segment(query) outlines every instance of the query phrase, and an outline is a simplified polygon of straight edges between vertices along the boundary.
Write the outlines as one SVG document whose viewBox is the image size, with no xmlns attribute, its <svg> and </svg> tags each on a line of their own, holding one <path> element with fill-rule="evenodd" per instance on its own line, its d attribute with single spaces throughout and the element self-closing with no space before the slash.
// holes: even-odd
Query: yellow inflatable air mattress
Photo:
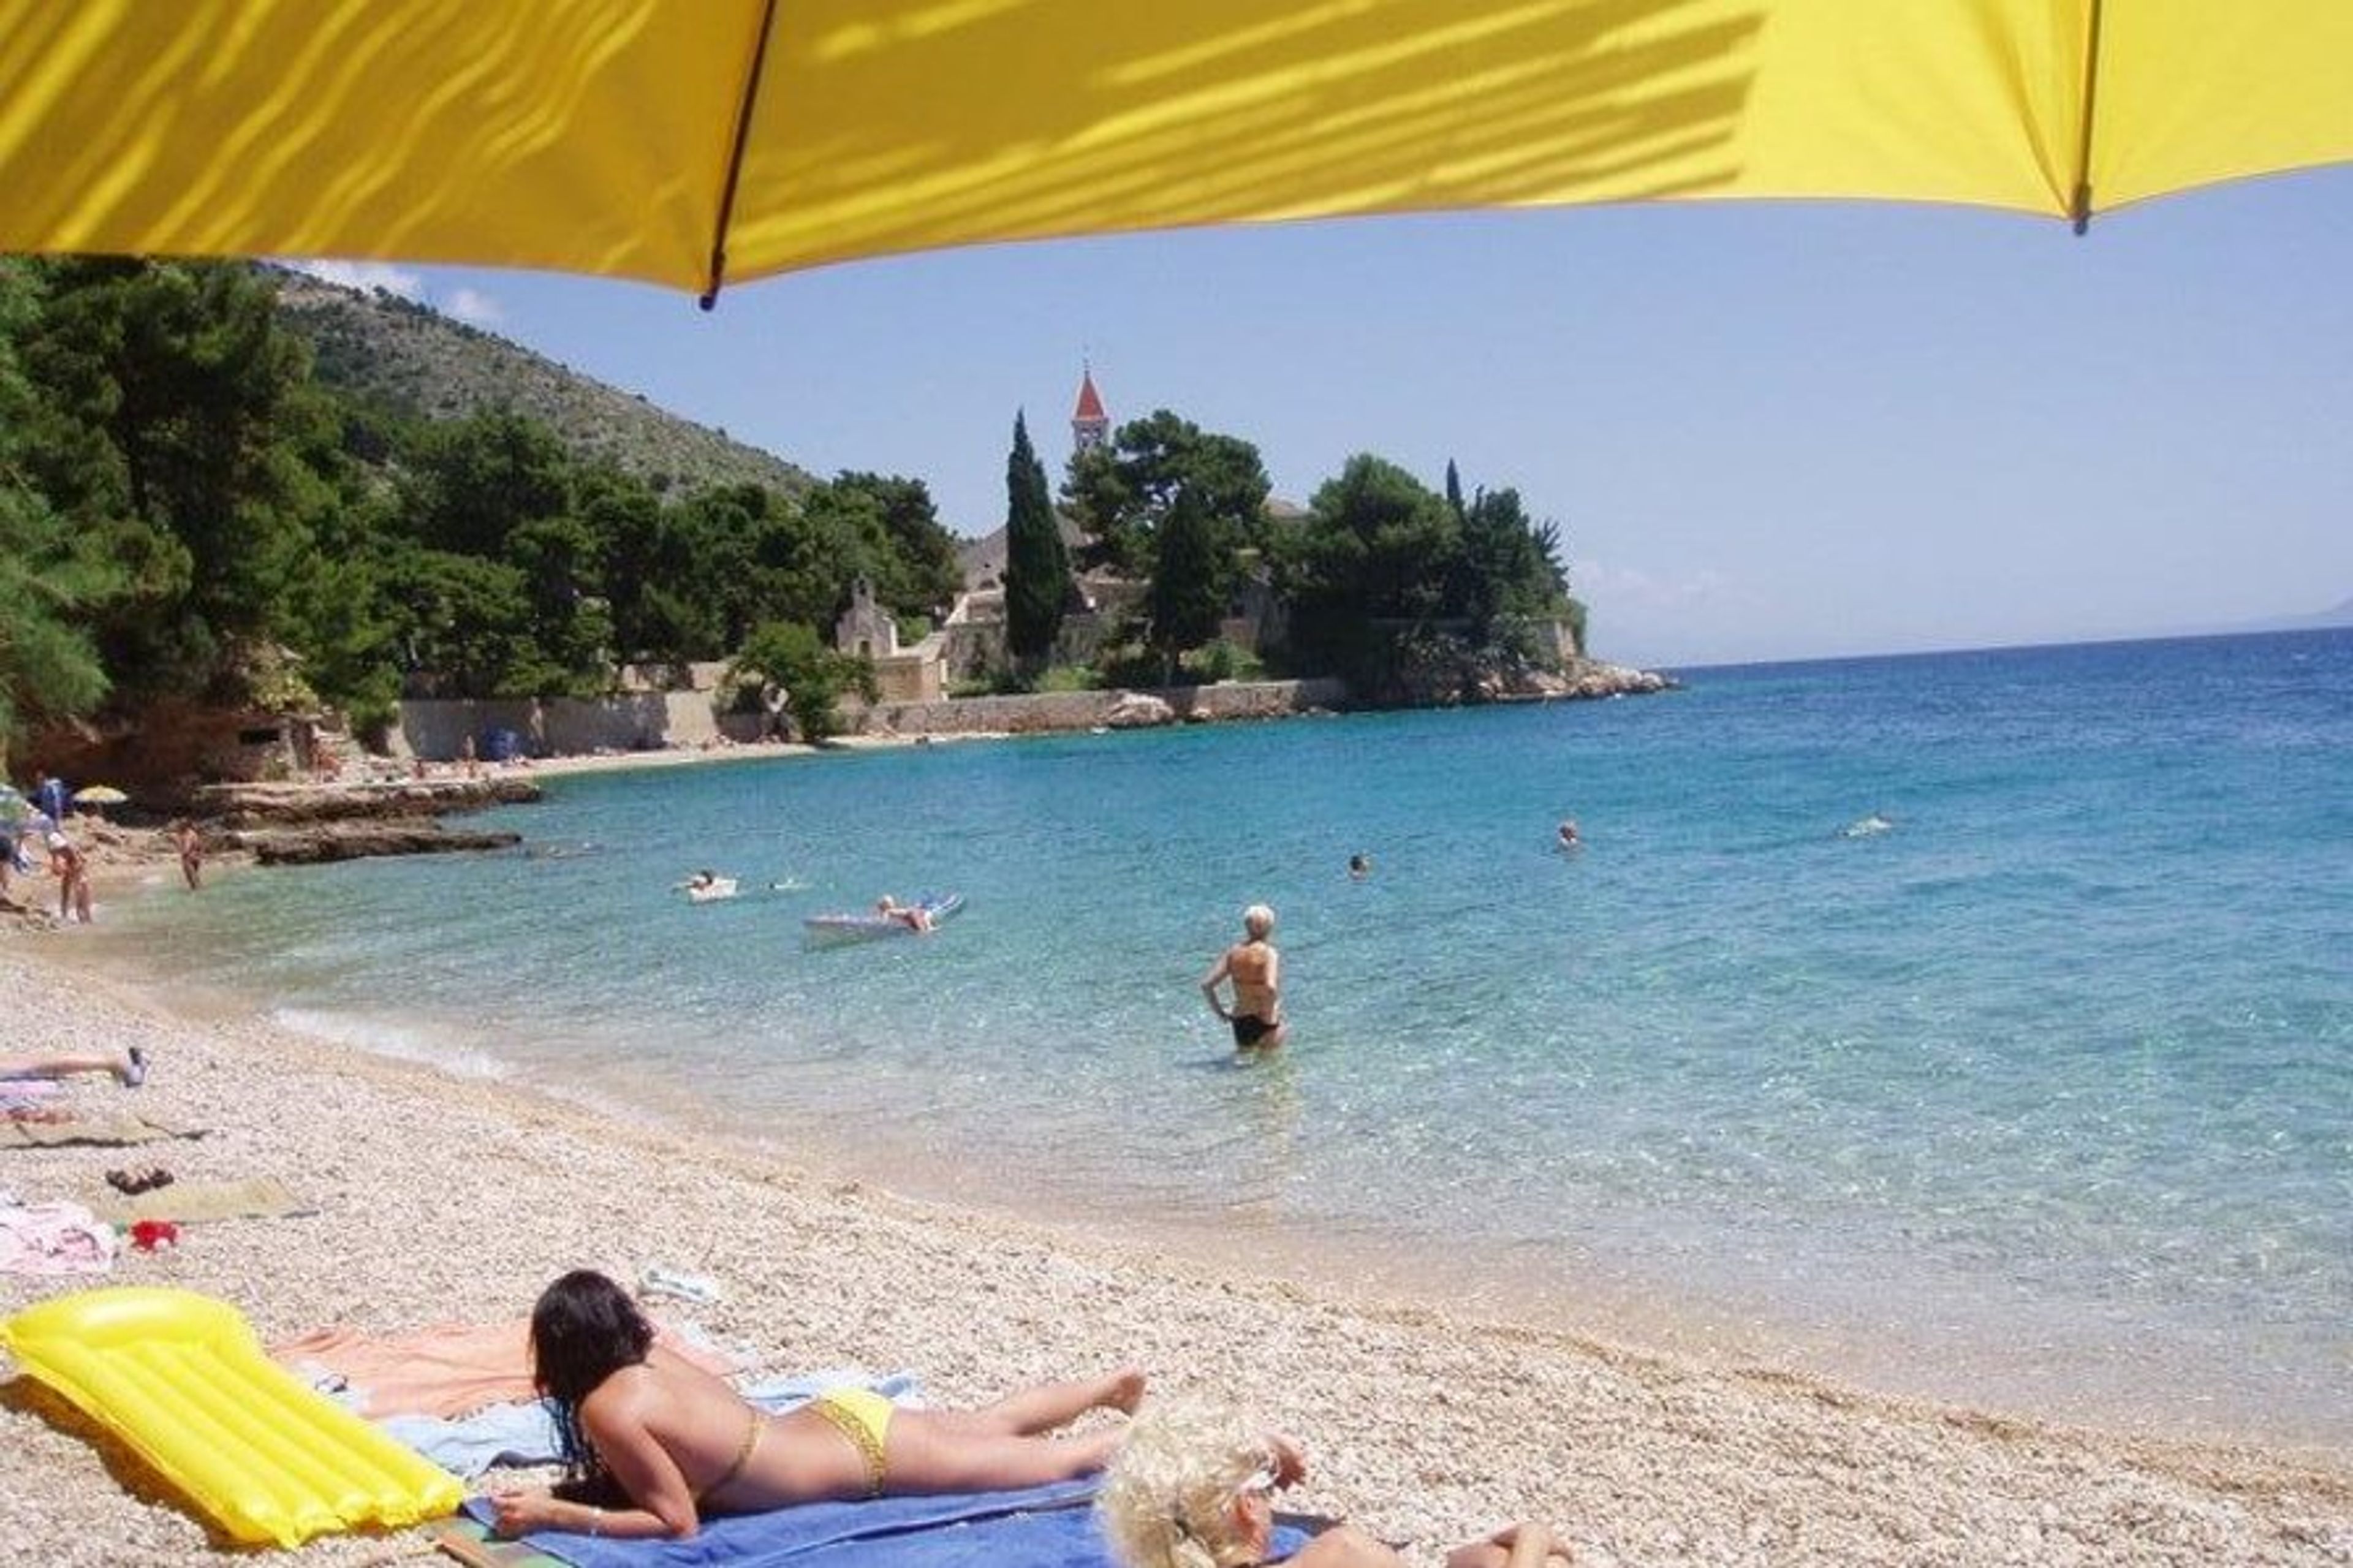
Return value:
<svg viewBox="0 0 2353 1568">
<path fill-rule="evenodd" d="M 242 1314 L 227 1304 L 185 1289 L 132 1287 L 92 1290 L 48 1300 L 0 1323 L 0 1340 L 25 1372 L 54 1389 L 136 1450 L 236 1542 L 292 1547 L 316 1535 L 371 1525 L 401 1527 L 452 1512 L 463 1499 L 460 1481 L 311 1389 L 269 1360 Z"/>
</svg>

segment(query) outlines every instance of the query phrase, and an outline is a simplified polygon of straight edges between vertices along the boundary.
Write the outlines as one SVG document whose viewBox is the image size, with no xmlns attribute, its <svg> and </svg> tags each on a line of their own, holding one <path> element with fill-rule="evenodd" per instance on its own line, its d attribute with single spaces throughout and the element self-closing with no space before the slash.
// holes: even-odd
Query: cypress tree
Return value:
<svg viewBox="0 0 2353 1568">
<path fill-rule="evenodd" d="M 1047 476 L 1032 447 L 1023 416 L 1018 413 L 1008 466 L 1008 548 L 1005 584 L 1008 647 L 1018 662 L 1035 667 L 1050 654 L 1058 637 L 1069 593 L 1070 565 L 1051 503 Z"/>
</svg>

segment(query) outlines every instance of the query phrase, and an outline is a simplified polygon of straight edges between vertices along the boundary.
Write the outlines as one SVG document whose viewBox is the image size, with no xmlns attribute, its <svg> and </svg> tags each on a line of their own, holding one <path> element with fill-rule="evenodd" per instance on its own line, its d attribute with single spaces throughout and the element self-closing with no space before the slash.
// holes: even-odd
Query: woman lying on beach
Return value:
<svg viewBox="0 0 2353 1568">
<path fill-rule="evenodd" d="M 1122 1568 L 1254 1568 L 1268 1562 L 1274 1531 L 1273 1494 L 1304 1478 L 1304 1450 L 1291 1437 L 1259 1435 L 1229 1411 L 1178 1404 L 1162 1405 L 1135 1423 L 1105 1479 L 1095 1507 L 1105 1534 Z M 1449 1552 L 1447 1568 L 1544 1568 L 1570 1560 L 1570 1550 L 1543 1526 L 1517 1524 Z M 1390 1547 L 1353 1526 L 1338 1525 L 1323 1531 L 1282 1562 L 1290 1568 L 1406 1568 L 1405 1561 Z"/>
<path fill-rule="evenodd" d="M 729 1384 L 653 1342 L 654 1330 L 624 1289 L 602 1274 L 582 1269 L 564 1276 L 544 1290 L 533 1313 L 531 1337 L 536 1387 L 555 1401 L 570 1476 L 555 1489 L 494 1493 L 497 1531 L 509 1537 L 543 1529 L 627 1538 L 691 1537 L 705 1514 L 754 1512 L 819 1500 L 1025 1488 L 1074 1478 L 1103 1468 L 1122 1440 L 1117 1426 L 1067 1438 L 1044 1436 L 1093 1408 L 1133 1413 L 1145 1388 L 1140 1371 L 1026 1389 L 976 1412 L 902 1409 L 863 1388 L 839 1388 L 788 1414 L 771 1416 L 750 1405 Z"/>
<path fill-rule="evenodd" d="M 121 1052 L 90 1056 L 28 1057 L 0 1056 L 0 1080 L 61 1078 L 83 1073 L 104 1073 L 113 1075 L 125 1088 L 137 1088 L 143 1082 L 149 1063 L 145 1051 L 134 1046 Z"/>
</svg>

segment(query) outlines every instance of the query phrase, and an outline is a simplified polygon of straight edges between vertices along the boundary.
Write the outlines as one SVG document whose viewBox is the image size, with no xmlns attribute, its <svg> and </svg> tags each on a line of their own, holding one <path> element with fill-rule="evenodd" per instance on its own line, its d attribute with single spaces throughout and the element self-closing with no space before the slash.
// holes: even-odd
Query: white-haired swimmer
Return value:
<svg viewBox="0 0 2353 1568">
<path fill-rule="evenodd" d="M 1276 918 L 1269 905 L 1252 904 L 1243 912 L 1244 940 L 1227 948 L 1201 981 L 1200 987 L 1212 1010 L 1230 1026 L 1237 1050 L 1263 1051 L 1282 1047 L 1287 1037 L 1287 1026 L 1282 1015 L 1280 994 L 1280 953 L 1269 941 Z M 1229 1007 L 1221 995 L 1219 987 L 1230 984 L 1233 1002 Z"/>
</svg>

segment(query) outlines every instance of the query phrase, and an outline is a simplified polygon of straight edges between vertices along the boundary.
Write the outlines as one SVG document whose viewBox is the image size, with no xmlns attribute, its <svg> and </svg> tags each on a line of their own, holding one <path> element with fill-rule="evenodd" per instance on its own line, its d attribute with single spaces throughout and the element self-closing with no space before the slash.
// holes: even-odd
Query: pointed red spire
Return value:
<svg viewBox="0 0 2353 1568">
<path fill-rule="evenodd" d="M 1082 381 L 1072 422 L 1093 424 L 1107 422 L 1107 416 L 1088 368 L 1082 374 Z"/>
</svg>

